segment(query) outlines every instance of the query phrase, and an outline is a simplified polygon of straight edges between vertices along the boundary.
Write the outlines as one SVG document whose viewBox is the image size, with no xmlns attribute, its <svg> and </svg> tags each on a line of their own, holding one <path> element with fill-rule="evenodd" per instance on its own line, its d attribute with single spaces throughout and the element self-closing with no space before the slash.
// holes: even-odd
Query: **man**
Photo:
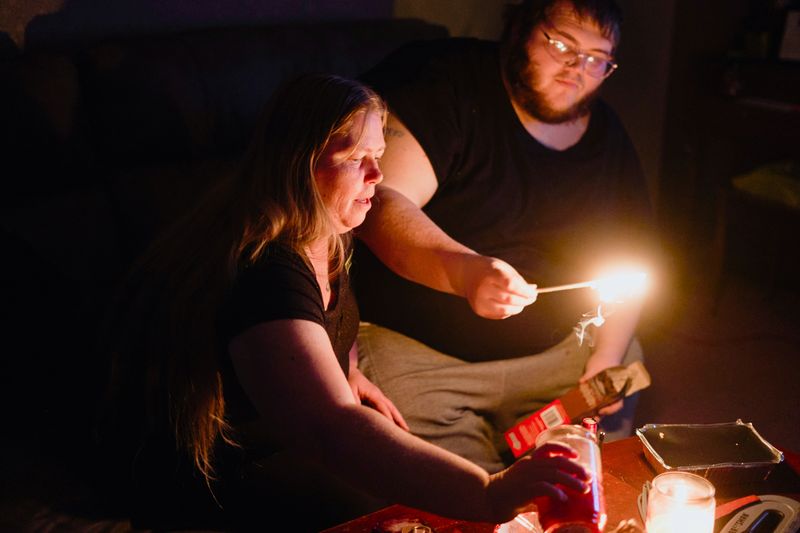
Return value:
<svg viewBox="0 0 800 533">
<path fill-rule="evenodd" d="M 414 433 L 496 472 L 509 460 L 502 433 L 519 420 L 601 370 L 642 357 L 633 337 L 641 302 L 631 300 L 615 307 L 603 326 L 591 332 L 593 338 L 584 342 L 572 331 L 583 315 L 597 308 L 596 294 L 586 289 L 538 296 L 536 287 L 591 279 L 609 262 L 646 258 L 650 214 L 645 183 L 636 153 L 616 115 L 596 95 L 603 82 L 617 68 L 613 54 L 619 39 L 620 10 L 611 0 L 527 0 L 510 9 L 501 45 L 468 38 L 415 44 L 397 52 L 365 77 L 390 103 L 386 152 L 381 165 L 386 178 L 360 236 L 372 253 L 360 246 L 354 264 L 354 280 L 364 322 L 359 337 L 359 367 L 396 403 Z M 623 434 L 631 430 L 632 406 L 624 417 L 617 416 Z M 609 415 L 623 408 L 620 401 L 602 411 Z"/>
</svg>

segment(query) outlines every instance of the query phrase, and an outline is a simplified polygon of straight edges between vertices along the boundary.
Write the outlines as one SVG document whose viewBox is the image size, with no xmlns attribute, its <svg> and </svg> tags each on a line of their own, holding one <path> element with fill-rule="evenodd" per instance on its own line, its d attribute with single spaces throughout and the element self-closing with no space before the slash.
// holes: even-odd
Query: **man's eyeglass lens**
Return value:
<svg viewBox="0 0 800 533">
<path fill-rule="evenodd" d="M 562 41 L 552 38 L 545 32 L 543 32 L 547 40 L 546 48 L 553 59 L 563 64 L 573 66 L 578 61 L 582 61 L 585 72 L 593 77 L 600 78 L 604 78 L 610 75 L 619 65 L 607 59 L 576 50 Z"/>
</svg>

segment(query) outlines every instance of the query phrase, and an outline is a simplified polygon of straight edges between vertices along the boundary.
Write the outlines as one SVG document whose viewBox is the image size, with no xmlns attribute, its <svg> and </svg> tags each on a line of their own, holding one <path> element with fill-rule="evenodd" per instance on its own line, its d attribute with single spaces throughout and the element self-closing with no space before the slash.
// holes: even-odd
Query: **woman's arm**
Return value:
<svg viewBox="0 0 800 533">
<path fill-rule="evenodd" d="M 547 448 L 521 460 L 507 470 L 491 476 L 475 464 L 409 434 L 372 409 L 358 405 L 332 350 L 327 334 L 319 324 L 302 320 L 282 320 L 259 324 L 238 336 L 231 342 L 230 353 L 240 382 L 262 417 L 284 445 L 315 459 L 340 477 L 376 495 L 443 515 L 473 520 L 500 522 L 510 519 L 536 496 L 564 497 L 554 482 L 581 490 L 585 486 L 586 472 L 569 458 L 570 450 L 562 448 Z M 419 482 L 421 472 L 425 474 L 425 483 Z"/>
<path fill-rule="evenodd" d="M 411 431 L 402 415 L 391 400 L 357 368 L 358 352 L 357 343 L 354 343 L 349 353 L 349 368 L 347 380 L 354 396 L 356 403 L 368 406 L 374 409 L 391 421 L 406 431 Z"/>
</svg>

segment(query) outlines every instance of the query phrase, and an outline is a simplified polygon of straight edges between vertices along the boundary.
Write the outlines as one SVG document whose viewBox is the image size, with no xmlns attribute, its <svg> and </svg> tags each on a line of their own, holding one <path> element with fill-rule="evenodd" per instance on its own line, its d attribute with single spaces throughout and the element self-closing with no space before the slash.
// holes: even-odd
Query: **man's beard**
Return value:
<svg viewBox="0 0 800 533">
<path fill-rule="evenodd" d="M 516 51 L 512 51 L 505 65 L 506 76 L 512 96 L 516 104 L 526 111 L 532 117 L 544 123 L 551 124 L 559 124 L 573 121 L 588 114 L 592 103 L 598 97 L 599 87 L 584 96 L 572 105 L 562 110 L 553 109 L 548 103 L 545 94 L 535 89 L 539 76 L 536 66 L 530 60 L 525 47 L 517 47 Z"/>
</svg>

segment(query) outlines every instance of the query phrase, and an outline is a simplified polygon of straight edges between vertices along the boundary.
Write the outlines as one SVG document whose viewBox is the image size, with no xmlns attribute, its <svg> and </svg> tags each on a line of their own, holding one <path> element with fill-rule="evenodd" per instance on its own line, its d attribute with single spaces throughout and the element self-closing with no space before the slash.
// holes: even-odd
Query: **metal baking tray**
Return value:
<svg viewBox="0 0 800 533">
<path fill-rule="evenodd" d="M 767 478 L 775 466 L 783 460 L 783 454 L 758 434 L 752 424 L 737 420 L 736 422 L 711 424 L 648 424 L 636 430 L 636 434 L 642 442 L 646 458 L 657 472 L 674 470 L 691 472 L 706 478 L 716 485 L 723 485 L 756 482 Z"/>
</svg>

